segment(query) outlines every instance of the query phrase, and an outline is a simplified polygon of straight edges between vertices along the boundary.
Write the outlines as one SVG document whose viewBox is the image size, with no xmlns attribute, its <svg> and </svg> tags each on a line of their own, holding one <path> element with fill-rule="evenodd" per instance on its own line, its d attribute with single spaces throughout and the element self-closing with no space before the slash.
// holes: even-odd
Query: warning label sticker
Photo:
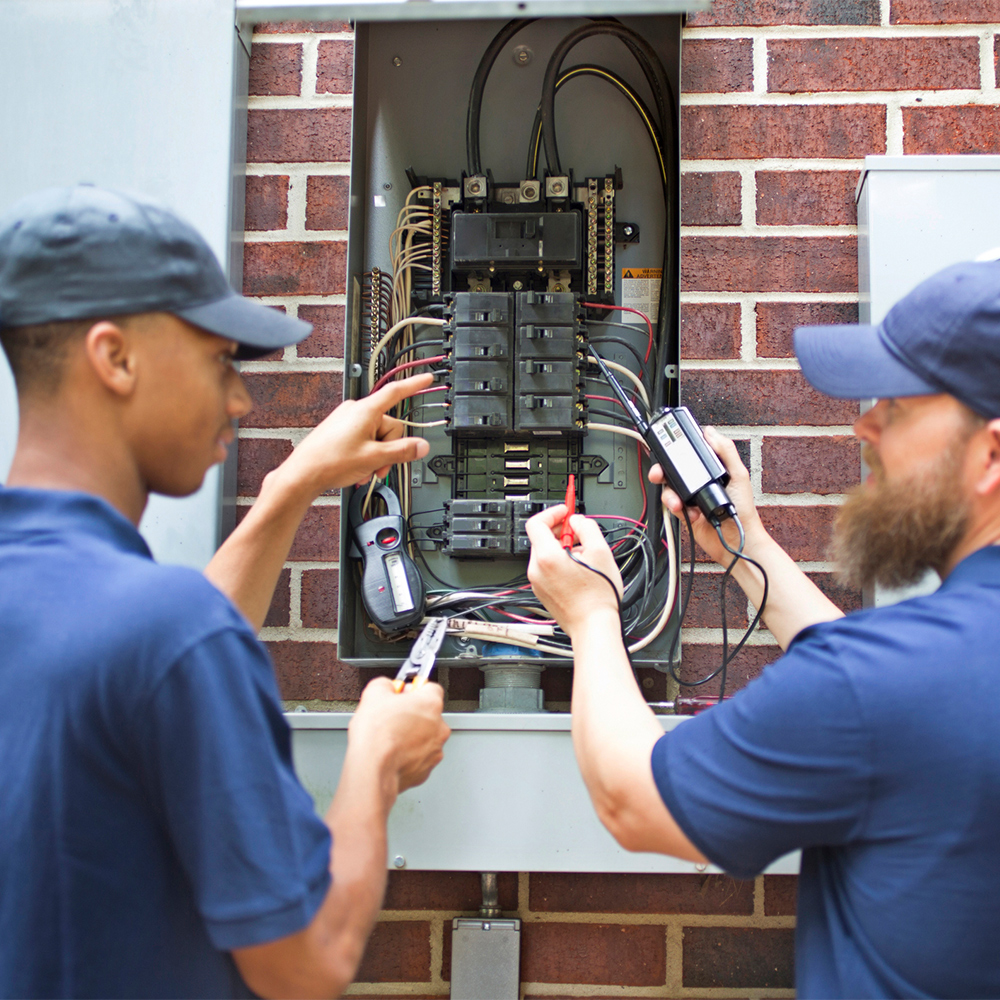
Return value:
<svg viewBox="0 0 1000 1000">
<path fill-rule="evenodd" d="M 655 325 L 657 320 L 660 289 L 662 278 L 662 268 L 623 268 L 621 274 L 622 306 L 633 308 L 645 313 Z M 621 313 L 623 322 L 644 326 L 642 318 L 632 313 Z"/>
</svg>

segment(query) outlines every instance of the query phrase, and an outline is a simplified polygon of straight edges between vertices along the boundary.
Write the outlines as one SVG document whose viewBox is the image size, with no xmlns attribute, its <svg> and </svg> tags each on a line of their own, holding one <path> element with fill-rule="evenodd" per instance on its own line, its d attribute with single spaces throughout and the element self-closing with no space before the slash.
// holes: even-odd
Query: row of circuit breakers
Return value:
<svg viewBox="0 0 1000 1000">
<path fill-rule="evenodd" d="M 534 513 L 564 499 L 569 473 L 577 475 L 578 508 L 583 509 L 583 477 L 596 477 L 608 467 L 607 459 L 584 453 L 588 417 L 583 371 L 590 365 L 585 302 L 614 303 L 615 243 L 638 243 L 639 225 L 615 222 L 615 197 L 622 184 L 620 169 L 575 185 L 570 175 L 496 186 L 488 176 L 465 176 L 459 185 L 410 177 L 431 211 L 429 269 L 415 277 L 413 300 L 415 312 L 443 308 L 447 419 L 444 431 L 452 443 L 451 454 L 437 454 L 427 463 L 433 474 L 452 480 L 452 497 L 445 500 L 442 522 L 426 530 L 426 537 L 446 556 L 463 559 L 528 556 L 529 546 L 523 525 Z M 371 329 L 379 330 L 378 316 L 372 316 Z"/>
</svg>

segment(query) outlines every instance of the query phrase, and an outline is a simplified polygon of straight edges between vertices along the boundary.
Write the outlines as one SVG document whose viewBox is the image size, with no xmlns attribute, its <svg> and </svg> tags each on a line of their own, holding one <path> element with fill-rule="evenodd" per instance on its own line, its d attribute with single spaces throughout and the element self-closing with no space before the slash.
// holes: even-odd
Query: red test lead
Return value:
<svg viewBox="0 0 1000 1000">
<path fill-rule="evenodd" d="M 568 550 L 572 548 L 573 538 L 573 532 L 570 522 L 570 517 L 576 512 L 575 475 L 569 473 L 565 501 L 567 509 L 567 513 L 562 523 L 561 536 L 561 544 L 563 548 Z"/>
</svg>

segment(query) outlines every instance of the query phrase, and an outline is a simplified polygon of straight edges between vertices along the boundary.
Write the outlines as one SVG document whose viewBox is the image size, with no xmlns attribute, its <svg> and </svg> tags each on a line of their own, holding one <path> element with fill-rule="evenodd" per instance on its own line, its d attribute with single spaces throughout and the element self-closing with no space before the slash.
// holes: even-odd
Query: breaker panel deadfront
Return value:
<svg viewBox="0 0 1000 1000">
<path fill-rule="evenodd" d="M 646 482 L 648 459 L 596 363 L 598 353 L 647 410 L 678 403 L 677 106 L 680 24 L 678 15 L 621 18 L 361 24 L 357 29 L 348 273 L 349 333 L 345 378 L 346 395 L 360 397 L 399 377 L 427 370 L 436 374 L 433 386 L 403 404 L 397 414 L 432 444 L 428 457 L 344 498 L 340 630 L 341 658 L 369 666 L 396 663 L 421 614 L 447 615 L 459 623 L 446 640 L 438 661 L 455 666 L 521 658 L 549 666 L 568 665 L 566 640 L 533 600 L 525 576 L 529 547 L 524 524 L 537 511 L 563 501 L 572 482 L 577 509 L 599 520 L 624 577 L 623 619 L 637 666 L 677 661 L 676 616 L 662 614 L 670 576 L 657 490 Z"/>
</svg>

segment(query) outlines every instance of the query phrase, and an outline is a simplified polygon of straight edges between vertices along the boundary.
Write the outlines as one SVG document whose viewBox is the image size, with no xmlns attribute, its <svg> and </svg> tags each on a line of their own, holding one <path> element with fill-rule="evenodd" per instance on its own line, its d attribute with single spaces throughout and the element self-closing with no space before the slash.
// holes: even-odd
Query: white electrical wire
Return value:
<svg viewBox="0 0 1000 1000">
<path fill-rule="evenodd" d="M 669 620 L 675 603 L 677 591 L 677 557 L 676 542 L 674 535 L 672 515 L 664 505 L 663 509 L 664 519 L 664 530 L 666 537 L 668 552 L 668 590 L 663 610 L 652 632 L 637 641 L 628 647 L 629 653 L 633 653 L 644 648 L 660 635 Z"/>
<path fill-rule="evenodd" d="M 383 349 L 400 330 L 409 325 L 424 325 L 441 327 L 447 324 L 445 320 L 431 317 L 419 316 L 409 316 L 395 323 L 379 341 L 372 350 L 368 372 L 369 386 L 375 385 L 375 371 L 378 357 Z"/>
<path fill-rule="evenodd" d="M 447 425 L 447 420 L 440 420 L 425 422 L 417 422 L 402 418 L 396 418 L 398 422 L 410 427 L 425 428 L 443 426 Z"/>
<path fill-rule="evenodd" d="M 646 443 L 641 434 L 631 428 L 622 427 L 618 426 L 600 423 L 588 422 L 587 427 L 588 431 L 594 430 L 608 432 L 628 436 L 638 441 L 648 449 Z"/>
<path fill-rule="evenodd" d="M 646 390 L 639 378 L 628 368 L 615 362 L 605 360 L 604 363 L 607 367 L 624 375 L 634 384 L 648 411 L 650 407 L 649 399 Z M 591 355 L 587 359 L 597 364 L 597 358 Z"/>
</svg>

